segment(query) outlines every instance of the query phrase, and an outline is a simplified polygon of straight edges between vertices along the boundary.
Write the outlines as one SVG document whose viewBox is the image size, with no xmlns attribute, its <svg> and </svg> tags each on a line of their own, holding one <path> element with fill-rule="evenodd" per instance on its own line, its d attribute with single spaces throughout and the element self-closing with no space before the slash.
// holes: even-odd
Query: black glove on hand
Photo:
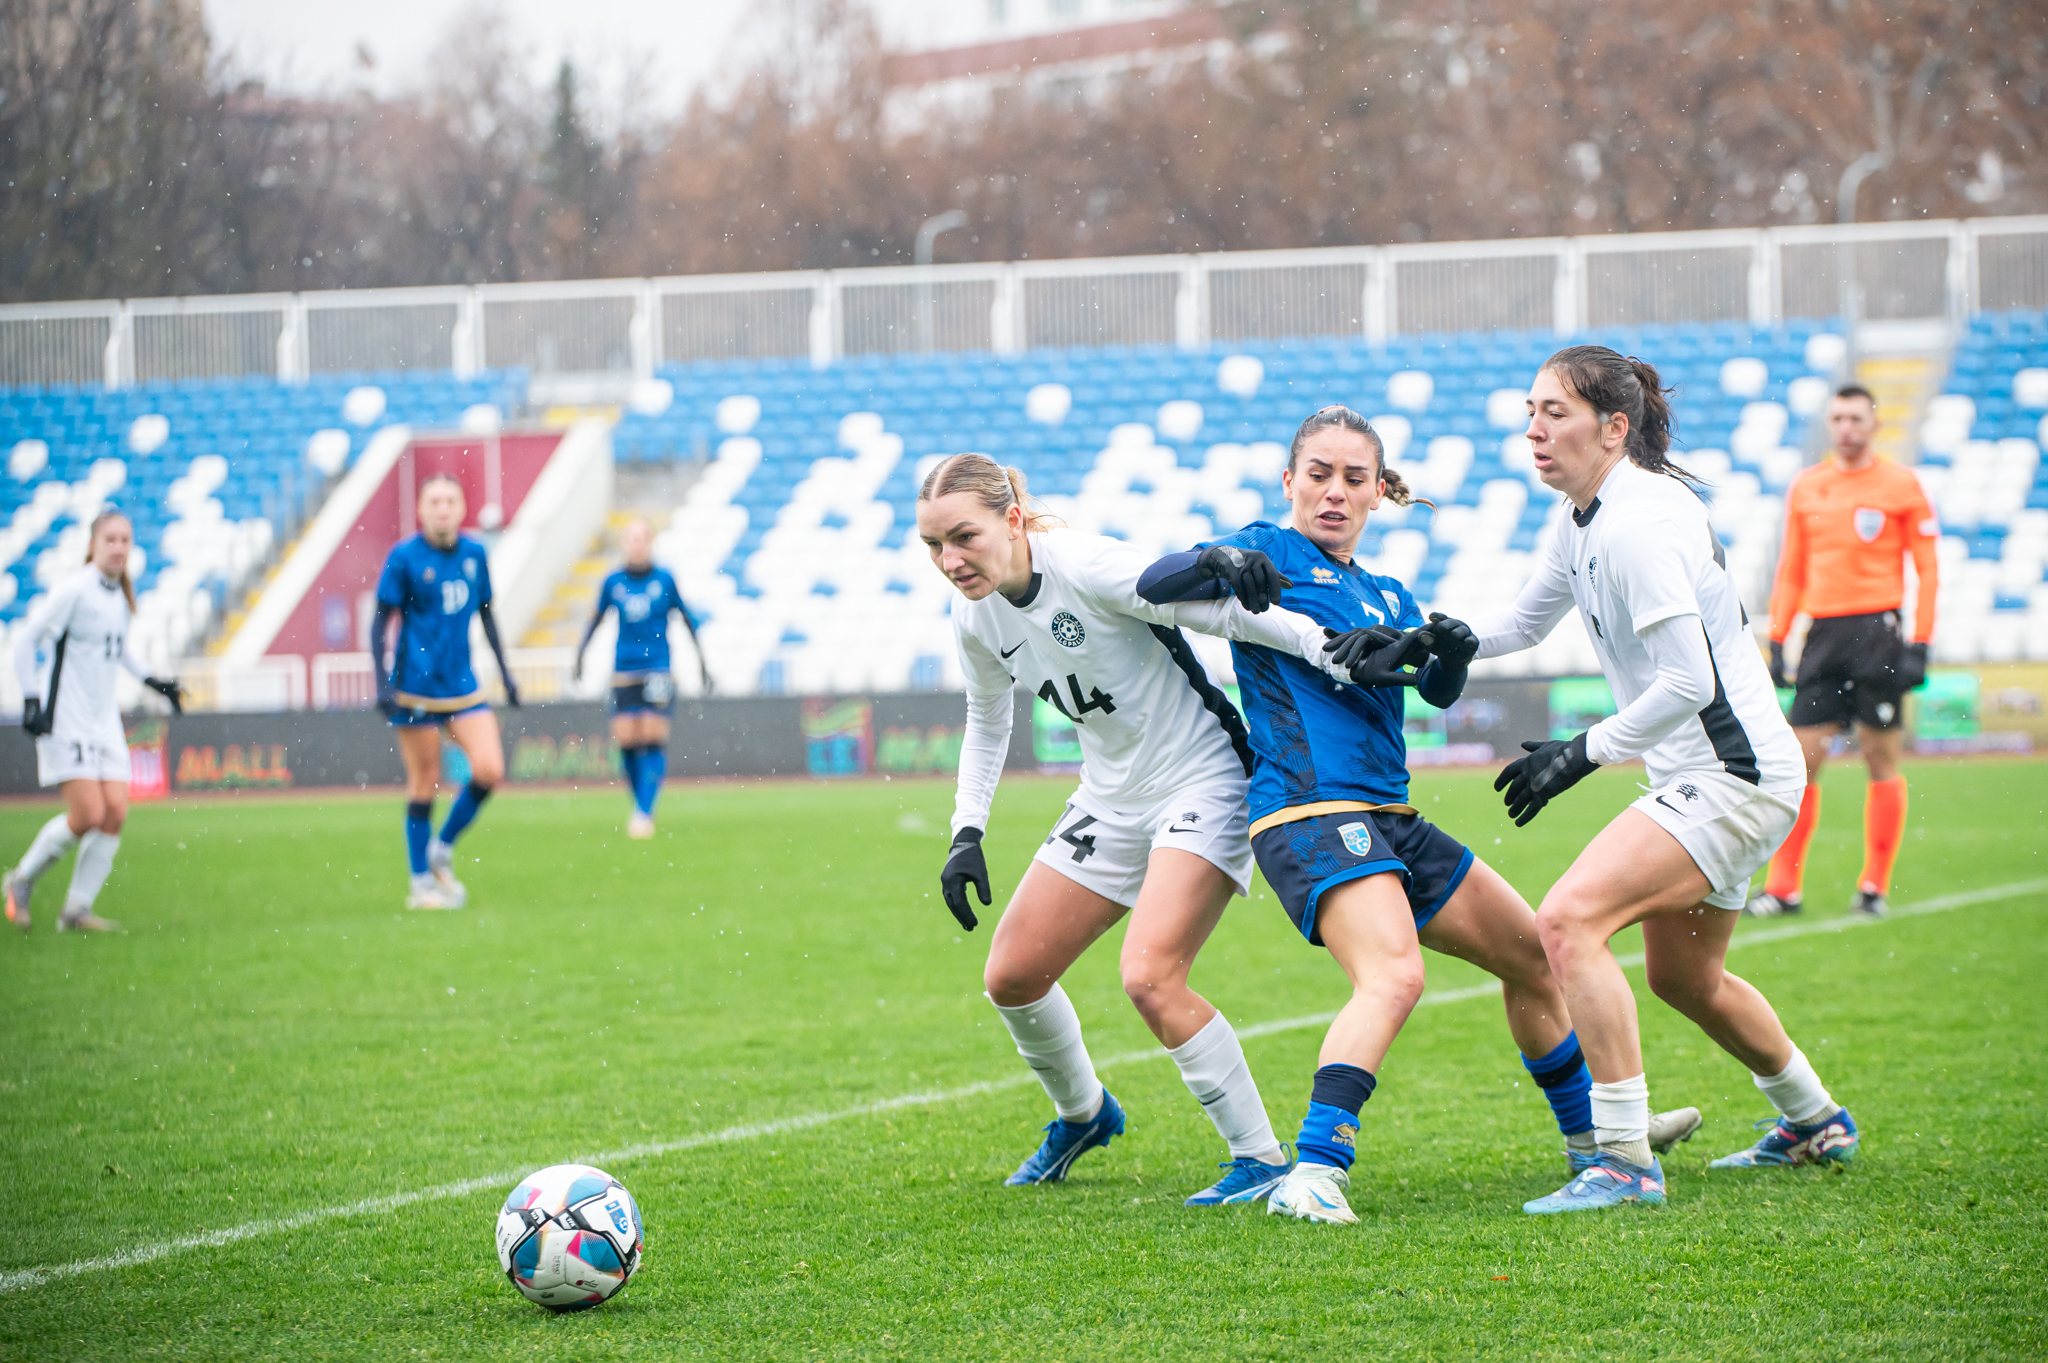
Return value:
<svg viewBox="0 0 2048 1363">
<path fill-rule="evenodd" d="M 38 697 L 25 697 L 23 703 L 22 726 L 29 735 L 40 737 L 50 733 L 53 723 L 53 712 L 45 710 Z"/>
<path fill-rule="evenodd" d="M 1431 613 L 1427 619 L 1434 638 L 1431 650 L 1435 657 L 1450 667 L 1468 666 L 1476 656 L 1479 646 L 1478 638 L 1466 623 L 1439 613 Z"/>
<path fill-rule="evenodd" d="M 1340 633 L 1327 628 L 1324 649 L 1333 664 L 1348 673 L 1353 684 L 1363 687 L 1412 686 L 1417 683 L 1417 674 L 1400 669 L 1427 661 L 1433 641 L 1432 627 L 1425 626 L 1402 633 L 1382 624 Z"/>
<path fill-rule="evenodd" d="M 1928 646 L 1925 642 L 1904 644 L 1896 668 L 1897 683 L 1901 691 L 1916 690 L 1925 685 L 1927 677 Z"/>
<path fill-rule="evenodd" d="M 511 678 L 508 676 L 502 679 L 507 699 L 508 708 L 522 708 L 522 701 L 517 686 Z"/>
<path fill-rule="evenodd" d="M 175 714 L 182 715 L 182 687 L 176 680 L 153 677 L 145 677 L 142 684 L 166 699 L 170 704 Z"/>
<path fill-rule="evenodd" d="M 941 875 L 942 894 L 947 906 L 964 929 L 971 931 L 978 925 L 978 919 L 971 907 L 967 895 L 967 888 L 970 884 L 977 890 L 982 904 L 986 907 L 992 903 L 989 875 L 981 845 L 982 829 L 965 827 L 957 832 Z"/>
<path fill-rule="evenodd" d="M 1768 670 L 1773 686 L 1779 690 L 1790 689 L 1792 684 L 1786 679 L 1784 649 L 1782 642 L 1774 641 L 1769 644 L 1770 657 Z"/>
<path fill-rule="evenodd" d="M 395 685 L 389 681 L 380 679 L 376 690 L 375 708 L 389 718 L 395 718 L 401 709 L 397 697 Z"/>
<path fill-rule="evenodd" d="M 1282 589 L 1294 585 L 1263 552 L 1224 545 L 1215 545 L 1203 550 L 1196 560 L 1196 568 L 1208 576 L 1224 582 L 1247 611 L 1255 614 L 1264 612 L 1277 601 Z"/>
<path fill-rule="evenodd" d="M 1531 755 L 1506 764 L 1493 783 L 1496 791 L 1506 789 L 1505 804 L 1517 827 L 1525 826 L 1552 799 L 1598 768 L 1587 754 L 1587 734 L 1583 732 L 1571 740 L 1546 742 L 1526 741 L 1520 746 Z"/>
</svg>

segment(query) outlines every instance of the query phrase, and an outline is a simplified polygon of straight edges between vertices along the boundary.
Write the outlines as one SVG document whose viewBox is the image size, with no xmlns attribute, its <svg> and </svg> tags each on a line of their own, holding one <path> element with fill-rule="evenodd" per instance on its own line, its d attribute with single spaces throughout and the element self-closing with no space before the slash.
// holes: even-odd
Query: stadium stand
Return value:
<svg viewBox="0 0 2048 1363">
<path fill-rule="evenodd" d="M 0 448 L 7 452 L 6 476 L 0 480 L 0 623 L 11 633 L 39 591 L 83 562 L 87 526 L 103 505 L 115 504 L 134 520 L 138 550 L 132 565 L 139 597 L 134 643 L 143 660 L 159 667 L 201 649 L 217 620 L 324 486 L 386 425 L 455 428 L 483 404 L 508 412 L 522 403 L 527 381 L 523 371 L 501 371 L 462 381 L 445 373 L 395 372 L 320 375 L 303 384 L 283 385 L 268 377 L 105 389 L 79 386 L 0 390 Z M 0 687 L 10 698 L 15 688 L 10 669 Z"/>
<path fill-rule="evenodd" d="M 1558 338 L 1540 331 L 1405 335 L 1376 348 L 1354 338 L 1250 342 L 1201 350 L 1149 347 L 855 356 L 821 369 L 800 358 L 671 364 L 638 385 L 613 434 L 620 465 L 704 459 L 704 471 L 669 519 L 656 548 L 702 616 L 714 679 L 726 694 L 946 687 L 959 684 L 947 617 L 951 594 L 912 532 L 916 486 L 939 456 L 976 449 L 1024 469 L 1047 508 L 1074 526 L 1115 534 L 1153 555 L 1286 511 L 1278 493 L 1286 442 L 1305 413 L 1341 401 L 1371 416 L 1408 482 L 1436 507 L 1383 508 L 1363 546 L 1374 569 L 1402 578 L 1429 606 L 1469 616 L 1505 602 L 1520 585 L 1556 498 L 1536 480 L 1521 433 L 1526 382 Z M 51 578 L 81 560 L 85 522 L 108 500 L 135 516 L 140 547 L 138 646 L 158 664 L 195 652 L 298 515 L 383 425 L 451 430 L 524 408 L 527 374 L 508 369 L 465 380 L 419 370 L 322 376 L 290 386 L 265 378 L 134 387 L 1 390 L 0 627 L 10 628 Z M 2038 456 L 2048 419 L 2048 313 L 1979 314 L 1959 341 L 1946 391 L 1927 408 L 1920 469 L 1945 525 L 1938 660 L 1954 663 L 2048 657 L 2048 476 Z M 1819 443 L 1811 425 L 1843 371 L 1844 345 L 1826 321 L 1794 321 L 1772 330 L 1728 322 L 1596 331 L 1578 337 L 1651 357 L 1674 386 L 1679 461 L 1699 475 L 1746 600 L 1761 608 L 1781 531 L 1783 491 Z M 1595 670 L 1582 630 L 1561 627 L 1541 649 L 1482 666 L 1498 675 L 1568 675 Z"/>
<path fill-rule="evenodd" d="M 1931 402 L 1921 433 L 1921 473 L 1942 523 L 1940 604 L 1933 652 L 1938 660 L 1956 662 L 2048 659 L 2048 589 L 2043 570 L 2048 558 L 2048 469 L 2041 466 L 2040 449 L 2048 434 L 2048 312 L 2020 311 L 1976 316 L 1958 343 L 1946 392 Z"/>
<path fill-rule="evenodd" d="M 1251 343 L 1230 349 L 1110 348 L 989 355 L 859 357 L 821 371 L 795 360 L 668 366 L 614 432 L 620 463 L 710 455 L 709 466 L 660 536 L 657 552 L 709 618 L 705 642 L 722 689 L 816 691 L 958 684 L 945 614 L 950 591 L 911 532 L 921 475 L 943 454 L 975 449 L 1022 468 L 1049 509 L 1072 525 L 1119 535 L 1150 555 L 1285 512 L 1278 485 L 1287 441 L 1304 414 L 1338 401 L 1372 416 L 1403 476 L 1437 508 L 1383 509 L 1363 546 L 1374 568 L 1406 580 L 1425 603 L 1467 615 L 1506 601 L 1526 575 L 1538 534 L 1559 500 L 1536 481 L 1522 431 L 1527 380 L 1559 341 L 1549 332 L 1416 335 L 1374 349 L 1352 339 Z M 1749 599 L 1762 601 L 1780 529 L 1783 490 L 1804 462 L 1803 431 L 1824 404 L 1845 348 L 1823 323 L 1793 323 L 1778 331 L 1715 323 L 1587 333 L 1585 339 L 1652 356 L 1672 383 L 1683 461 L 1707 482 L 1715 519 Z M 1543 649 L 1490 665 L 1497 671 L 1554 675 L 1595 670 L 1581 630 L 1560 628 Z"/>
</svg>

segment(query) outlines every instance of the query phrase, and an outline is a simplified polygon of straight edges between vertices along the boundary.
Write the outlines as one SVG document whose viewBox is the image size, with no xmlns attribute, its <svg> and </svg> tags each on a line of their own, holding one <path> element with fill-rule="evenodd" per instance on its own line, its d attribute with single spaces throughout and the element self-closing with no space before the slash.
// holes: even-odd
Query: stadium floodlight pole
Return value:
<svg viewBox="0 0 2048 1363">
<path fill-rule="evenodd" d="M 964 226 L 968 219 L 963 210 L 954 209 L 928 219 L 920 227 L 916 235 L 913 258 L 917 267 L 931 266 L 936 239 L 945 232 Z M 934 347 L 933 325 L 934 291 L 931 282 L 925 281 L 919 295 L 919 349 L 929 353 Z"/>
<path fill-rule="evenodd" d="M 1845 333 L 1845 362 L 1848 380 L 1853 381 L 1859 352 L 1858 336 L 1862 307 L 1862 291 L 1857 276 L 1854 240 L 1845 237 L 1838 249 L 1838 272 L 1840 287 L 1840 303 Z M 1890 155 L 1888 148 L 1862 154 L 1845 167 L 1839 180 L 1837 194 L 1838 223 L 1844 227 L 1856 222 L 1856 198 L 1862 181 L 1889 165 Z"/>
</svg>

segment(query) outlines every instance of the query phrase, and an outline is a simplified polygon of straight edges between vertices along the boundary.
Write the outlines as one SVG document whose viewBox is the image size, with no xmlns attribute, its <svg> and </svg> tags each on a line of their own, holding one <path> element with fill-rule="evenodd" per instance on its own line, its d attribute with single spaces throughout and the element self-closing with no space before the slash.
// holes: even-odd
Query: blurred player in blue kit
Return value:
<svg viewBox="0 0 2048 1363">
<path fill-rule="evenodd" d="M 1278 604 L 1324 625 L 1329 649 L 1356 685 L 1333 688 L 1319 670 L 1257 644 L 1236 641 L 1232 647 L 1255 764 L 1250 789 L 1250 838 L 1261 870 L 1302 936 L 1332 952 L 1354 989 L 1326 1036 L 1298 1140 L 1299 1161 L 1270 1194 L 1269 1211 L 1321 1222 L 1354 1222 L 1346 1195 L 1364 1105 L 1374 1092 L 1383 1058 L 1424 991 L 1423 945 L 1470 962 L 1501 979 L 1508 1024 L 1526 1069 L 1550 1102 L 1574 1170 L 1596 1157 L 1591 1080 L 1529 906 L 1499 874 L 1408 804 L 1403 688 L 1444 709 L 1461 695 L 1478 642 L 1465 624 L 1438 614 L 1425 618 L 1403 583 L 1362 570 L 1353 560 L 1369 514 L 1388 498 L 1407 505 L 1412 494 L 1385 462 L 1381 439 L 1360 415 L 1338 405 L 1310 415 L 1294 436 L 1282 488 L 1293 509 L 1288 527 L 1256 522 L 1219 542 L 1160 560 L 1139 579 L 1138 592 L 1152 603 L 1231 596 L 1255 614 Z M 1660 1117 L 1657 1137 L 1665 1144 L 1691 1136 L 1700 1115 L 1687 1109 Z"/>
<path fill-rule="evenodd" d="M 646 519 L 636 517 L 626 524 L 620 536 L 625 565 L 608 576 L 600 588 L 596 609 L 576 651 L 574 676 L 581 677 L 584 655 L 607 612 L 616 612 L 618 623 L 612 678 L 612 734 L 618 745 L 635 806 L 627 826 L 628 837 L 646 840 L 654 835 L 653 810 L 667 771 L 667 752 L 675 694 L 668 629 L 670 613 L 679 614 L 697 649 L 703 692 L 709 695 L 712 686 L 695 620 L 684 602 L 673 575 L 652 563 L 653 531 Z"/>
<path fill-rule="evenodd" d="M 491 612 L 491 584 L 485 546 L 460 534 L 467 508 L 460 484 L 451 476 L 436 473 L 421 485 L 417 507 L 418 534 L 392 547 L 380 577 L 371 641 L 378 691 L 377 704 L 393 725 L 407 775 L 406 837 L 410 875 L 407 909 L 460 909 L 466 902 L 466 890 L 453 873 L 453 847 L 504 773 L 500 728 L 473 671 L 469 627 L 477 619 L 497 663 L 510 706 L 521 704 Z M 432 832 L 432 808 L 441 770 L 442 729 L 468 758 L 470 774 L 437 835 Z"/>
</svg>

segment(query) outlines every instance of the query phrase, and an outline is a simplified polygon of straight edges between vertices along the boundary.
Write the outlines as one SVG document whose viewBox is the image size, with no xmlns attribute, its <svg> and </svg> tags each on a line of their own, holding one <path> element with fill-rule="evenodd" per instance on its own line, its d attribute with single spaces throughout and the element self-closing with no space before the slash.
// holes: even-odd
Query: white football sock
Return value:
<svg viewBox="0 0 2048 1363">
<path fill-rule="evenodd" d="M 14 875 L 25 895 L 35 891 L 35 884 L 63 854 L 78 845 L 78 837 L 63 815 L 58 815 L 42 827 L 14 870 Z"/>
<path fill-rule="evenodd" d="M 1049 993 L 1038 1001 L 1017 1007 L 996 1006 L 1018 1049 L 1038 1077 L 1061 1119 L 1077 1123 L 1091 1120 L 1102 1107 L 1103 1091 L 1084 1042 L 1077 1012 L 1059 984 L 1055 983 Z"/>
<path fill-rule="evenodd" d="M 48 821 L 38 833 L 16 870 L 17 878 L 22 882 L 25 893 L 30 892 L 43 873 L 69 850 L 79 842 L 79 837 L 69 829 L 66 814 L 58 814 Z"/>
<path fill-rule="evenodd" d="M 1653 1158 L 1647 1141 L 1650 1115 L 1646 1075 L 1640 1075 L 1614 1083 L 1592 1082 L 1590 1095 L 1597 1142 L 1602 1150 L 1618 1155 L 1639 1166 L 1647 1166 Z"/>
<path fill-rule="evenodd" d="M 1219 1012 L 1189 1040 L 1167 1052 L 1179 1068 L 1185 1084 L 1203 1107 L 1228 1146 L 1233 1159 L 1250 1157 L 1270 1166 L 1286 1162 L 1234 1029 Z"/>
<path fill-rule="evenodd" d="M 121 840 L 120 835 L 107 833 L 98 829 L 90 829 L 79 839 L 79 848 L 64 911 L 67 916 L 90 911 L 109 874 Z"/>
<path fill-rule="evenodd" d="M 1813 1125 L 1832 1115 L 1839 1107 L 1823 1086 L 1807 1057 L 1795 1045 L 1790 1063 L 1775 1076 L 1753 1075 L 1753 1080 L 1758 1088 L 1785 1118 L 1797 1125 Z"/>
</svg>

